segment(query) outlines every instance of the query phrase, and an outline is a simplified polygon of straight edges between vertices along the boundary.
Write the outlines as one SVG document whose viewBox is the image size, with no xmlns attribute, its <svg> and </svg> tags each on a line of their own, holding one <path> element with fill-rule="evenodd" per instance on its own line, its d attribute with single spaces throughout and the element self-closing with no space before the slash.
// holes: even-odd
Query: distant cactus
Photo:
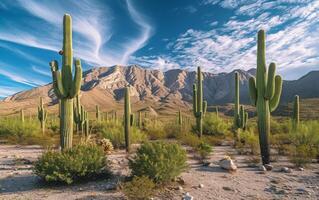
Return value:
<svg viewBox="0 0 319 200">
<path fill-rule="evenodd" d="M 234 126 L 236 129 L 242 129 L 245 130 L 246 128 L 248 117 L 248 113 L 247 113 L 242 105 L 240 105 L 240 97 L 239 86 L 239 82 L 240 78 L 238 72 L 235 72 L 235 99 L 234 106 L 235 104 L 234 115 Z M 240 138 L 239 131 L 237 130 L 236 133 L 237 134 L 236 137 L 237 141 L 241 139 Z"/>
<path fill-rule="evenodd" d="M 181 126 L 183 122 L 181 111 L 180 109 L 178 112 L 178 124 Z"/>
<path fill-rule="evenodd" d="M 197 86 L 195 83 L 193 86 L 193 112 L 194 116 L 196 119 L 196 127 L 198 134 L 199 137 L 203 136 L 202 135 L 202 124 L 203 118 L 205 115 L 207 107 L 207 102 L 205 101 L 203 101 L 203 87 L 202 82 L 203 82 L 202 78 L 202 74 L 201 69 L 202 68 L 198 67 L 197 72 Z"/>
<path fill-rule="evenodd" d="M 142 117 L 142 113 L 140 110 L 138 113 L 139 117 L 138 118 L 138 127 L 141 129 L 143 125 L 143 123 L 142 119 L 143 121 Z"/>
<path fill-rule="evenodd" d="M 293 109 L 292 124 L 292 126 L 293 130 L 297 130 L 298 129 L 300 120 L 299 113 L 300 108 L 299 103 L 299 96 L 297 95 L 296 94 L 294 98 Z"/>
<path fill-rule="evenodd" d="M 101 120 L 101 115 L 100 110 L 98 105 L 96 105 L 96 119 L 99 123 Z"/>
<path fill-rule="evenodd" d="M 42 133 L 43 135 L 45 132 L 45 124 L 47 117 L 47 112 L 44 108 L 43 103 L 43 99 L 44 98 L 40 97 L 40 105 L 38 107 L 38 119 L 40 122 Z"/>
<path fill-rule="evenodd" d="M 257 109 L 258 123 L 259 139 L 262 161 L 263 164 L 270 164 L 270 148 L 269 144 L 270 124 L 270 112 L 274 111 L 277 107 L 279 103 L 282 89 L 282 80 L 281 76 L 275 74 L 276 67 L 275 63 L 271 63 L 267 72 L 265 57 L 265 34 L 264 30 L 260 30 L 258 33 L 257 58 L 257 65 L 256 80 L 253 76 L 249 80 L 249 84 L 250 96 L 253 104 Z"/>
<path fill-rule="evenodd" d="M 124 106 L 124 126 L 125 138 L 125 142 L 126 152 L 129 152 L 130 150 L 130 137 L 131 127 L 133 124 L 134 119 L 134 115 L 132 114 L 131 113 L 130 96 L 129 87 L 125 87 L 125 91 Z"/>
<path fill-rule="evenodd" d="M 76 130 L 78 134 L 80 131 L 84 132 L 83 128 L 84 120 L 84 109 L 82 105 L 81 106 L 80 102 L 78 94 L 76 97 L 76 101 L 74 103 L 74 121 L 76 125 Z"/>
<path fill-rule="evenodd" d="M 72 71 L 73 61 L 72 38 L 72 20 L 70 15 L 66 14 L 65 13 L 63 21 L 63 39 L 62 62 L 62 70 L 59 72 L 58 63 L 56 60 L 50 62 L 53 80 L 53 85 L 54 91 L 57 97 L 61 101 L 60 114 L 60 130 L 61 140 L 60 144 L 62 150 L 72 148 L 73 130 L 73 100 L 79 93 L 81 87 L 82 75 L 82 69 L 80 60 L 76 59 L 75 62 L 75 74 L 73 79 Z"/>
<path fill-rule="evenodd" d="M 86 111 L 84 111 L 84 128 L 83 126 L 84 130 L 84 134 L 86 138 L 89 136 L 89 121 L 88 112 Z"/>
<path fill-rule="evenodd" d="M 218 106 L 215 106 L 215 113 L 217 118 L 219 118 L 219 111 Z"/>
<path fill-rule="evenodd" d="M 24 124 L 25 120 L 24 114 L 24 110 L 22 108 L 20 111 L 20 119 L 22 124 Z"/>
</svg>

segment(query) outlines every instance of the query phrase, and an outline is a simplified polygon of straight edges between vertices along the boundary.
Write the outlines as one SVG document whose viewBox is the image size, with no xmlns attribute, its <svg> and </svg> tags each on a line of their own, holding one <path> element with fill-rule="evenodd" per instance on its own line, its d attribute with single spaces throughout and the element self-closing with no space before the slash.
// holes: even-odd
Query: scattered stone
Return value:
<svg viewBox="0 0 319 200">
<path fill-rule="evenodd" d="M 177 189 L 178 190 L 180 191 L 184 189 L 183 188 L 182 186 L 178 186 Z"/>
<path fill-rule="evenodd" d="M 282 167 L 281 170 L 282 172 L 287 173 L 292 173 L 292 169 L 291 169 L 287 167 Z"/>
<path fill-rule="evenodd" d="M 269 164 L 265 164 L 264 167 L 265 167 L 267 171 L 271 171 L 273 168 L 273 166 Z"/>
<path fill-rule="evenodd" d="M 311 195 L 312 191 L 308 189 L 304 188 L 298 188 L 296 189 L 297 193 L 298 194 Z"/>
<path fill-rule="evenodd" d="M 227 186 L 223 186 L 223 189 L 226 191 L 234 191 L 234 189 Z"/>
<path fill-rule="evenodd" d="M 237 166 L 235 165 L 233 161 L 229 156 L 225 156 L 222 160 L 219 161 L 219 166 L 224 169 L 231 171 L 235 171 L 237 170 Z"/>
<path fill-rule="evenodd" d="M 265 172 L 266 171 L 267 171 L 266 167 L 264 165 L 260 165 L 259 167 L 259 171 Z"/>
<path fill-rule="evenodd" d="M 186 193 L 185 194 L 182 199 L 183 200 L 193 200 L 193 196 L 191 196 L 188 192 Z"/>
<path fill-rule="evenodd" d="M 177 177 L 175 181 L 181 185 L 185 185 L 185 180 L 183 178 L 179 177 Z"/>
<path fill-rule="evenodd" d="M 272 179 L 270 182 L 274 184 L 279 184 L 280 183 L 279 180 L 275 179 Z"/>
<path fill-rule="evenodd" d="M 300 171 L 304 171 L 304 168 L 300 167 L 297 169 Z"/>
<path fill-rule="evenodd" d="M 202 188 L 205 186 L 203 184 L 198 184 L 200 185 L 197 187 Z"/>
<path fill-rule="evenodd" d="M 82 189 L 81 187 L 77 190 L 82 191 L 83 191 L 83 187 Z"/>
<path fill-rule="evenodd" d="M 210 164 L 210 162 L 204 162 L 201 164 L 205 167 L 208 167 Z"/>
</svg>

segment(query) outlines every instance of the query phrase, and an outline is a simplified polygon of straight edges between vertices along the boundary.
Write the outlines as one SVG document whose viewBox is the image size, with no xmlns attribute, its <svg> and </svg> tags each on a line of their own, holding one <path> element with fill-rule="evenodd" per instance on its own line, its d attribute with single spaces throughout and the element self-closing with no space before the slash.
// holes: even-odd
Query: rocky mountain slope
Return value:
<svg viewBox="0 0 319 200">
<path fill-rule="evenodd" d="M 131 96 L 134 110 L 147 109 L 151 109 L 159 113 L 167 113 L 175 111 L 179 108 L 185 111 L 191 109 L 192 93 L 192 86 L 196 78 L 196 73 L 179 69 L 170 70 L 165 72 L 155 70 L 145 69 L 136 65 L 126 66 L 100 67 L 94 68 L 85 72 L 83 76 L 83 83 L 81 95 L 81 101 L 87 110 L 94 110 L 95 105 L 99 105 L 105 111 L 110 111 L 114 109 L 120 109 L 123 98 L 123 88 L 127 85 L 131 85 Z M 245 104 L 249 104 L 248 84 L 248 79 L 255 74 L 255 68 L 248 71 L 238 70 L 229 73 L 222 73 L 216 74 L 205 72 L 203 88 L 204 92 L 204 97 L 208 102 L 209 105 L 219 105 L 233 102 L 234 90 L 234 73 L 237 71 L 240 75 L 241 81 L 240 83 L 241 103 Z M 40 87 L 18 93 L 4 99 L 0 104 L 0 113 L 4 114 L 8 114 L 16 112 L 23 107 L 31 112 L 36 111 L 36 107 L 40 96 L 44 97 L 47 104 L 52 111 L 56 109 L 53 105 L 57 105 L 57 100 L 52 89 L 52 85 L 48 84 Z M 319 71 L 314 71 L 297 80 L 293 81 L 284 81 L 282 100 L 281 103 L 284 104 L 292 99 L 295 94 L 299 94 L 303 98 L 312 98 L 319 97 L 319 82 Z"/>
</svg>

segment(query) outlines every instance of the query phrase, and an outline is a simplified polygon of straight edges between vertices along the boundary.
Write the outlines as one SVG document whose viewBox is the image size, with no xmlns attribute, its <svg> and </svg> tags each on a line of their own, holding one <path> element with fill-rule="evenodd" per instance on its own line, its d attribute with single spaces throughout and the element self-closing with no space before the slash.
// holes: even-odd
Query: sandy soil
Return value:
<svg viewBox="0 0 319 200">
<path fill-rule="evenodd" d="M 273 171 L 264 173 L 260 172 L 257 167 L 251 167 L 247 160 L 252 156 L 247 156 L 237 155 L 235 151 L 229 146 L 216 146 L 209 160 L 212 163 L 208 166 L 204 166 L 197 161 L 191 153 L 189 155 L 189 169 L 181 175 L 179 183 L 181 187 L 175 186 L 170 186 L 153 199 L 167 199 L 180 200 L 186 191 L 193 196 L 195 200 L 218 199 L 232 199 L 230 200 L 242 199 L 319 199 L 319 178 L 318 174 L 319 164 L 314 164 L 302 171 L 296 169 L 289 173 L 280 172 L 281 167 L 291 166 L 283 157 L 273 163 L 274 168 Z M 124 151 L 115 151 L 109 158 L 114 176 L 107 180 L 97 181 L 69 186 L 47 186 L 32 174 L 32 162 L 40 155 L 43 150 L 38 146 L 22 146 L 0 145 L 0 199 L 35 199 L 59 199 L 68 200 L 79 199 L 83 200 L 94 199 L 105 199 L 116 200 L 125 199 L 123 195 L 120 191 L 116 189 L 119 182 L 129 173 L 126 156 Z M 226 155 L 231 155 L 238 167 L 237 172 L 231 173 L 221 169 L 218 165 L 218 161 Z M 198 187 L 201 183 L 203 187 Z"/>
</svg>

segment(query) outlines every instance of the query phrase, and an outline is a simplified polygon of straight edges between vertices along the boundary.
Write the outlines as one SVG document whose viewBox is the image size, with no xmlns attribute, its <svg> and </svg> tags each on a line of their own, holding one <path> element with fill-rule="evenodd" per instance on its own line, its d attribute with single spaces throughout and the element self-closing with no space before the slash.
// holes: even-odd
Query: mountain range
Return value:
<svg viewBox="0 0 319 200">
<path fill-rule="evenodd" d="M 196 72 L 179 69 L 174 69 L 163 72 L 164 71 L 143 68 L 137 65 L 123 66 L 116 65 L 111 67 L 99 67 L 93 68 L 83 73 L 83 80 L 80 97 L 82 103 L 86 109 L 93 112 L 96 105 L 99 105 L 103 111 L 108 111 L 121 109 L 123 101 L 123 88 L 129 84 L 133 111 L 146 110 L 154 114 L 166 114 L 175 112 L 179 109 L 186 111 L 191 110 L 192 94 L 192 86 L 196 79 Z M 235 70 L 229 73 L 220 73 L 216 74 L 207 72 L 203 72 L 203 83 L 204 99 L 207 100 L 209 106 L 222 105 L 227 105 L 233 102 L 234 94 L 234 73 L 238 71 L 240 78 L 240 100 L 242 104 L 249 104 L 248 79 L 256 73 L 256 69 L 251 69 L 247 71 L 241 70 Z M 52 88 L 52 83 L 29 90 L 20 92 L 6 98 L 0 102 L 0 113 L 4 115 L 17 113 L 20 109 L 24 109 L 30 113 L 35 113 L 38 103 L 38 98 L 42 96 L 50 111 L 55 112 L 57 108 L 57 101 Z M 280 104 L 284 105 L 293 100 L 294 95 L 298 94 L 303 99 L 319 97 L 319 71 L 312 71 L 297 80 L 283 82 L 283 90 Z"/>
</svg>

